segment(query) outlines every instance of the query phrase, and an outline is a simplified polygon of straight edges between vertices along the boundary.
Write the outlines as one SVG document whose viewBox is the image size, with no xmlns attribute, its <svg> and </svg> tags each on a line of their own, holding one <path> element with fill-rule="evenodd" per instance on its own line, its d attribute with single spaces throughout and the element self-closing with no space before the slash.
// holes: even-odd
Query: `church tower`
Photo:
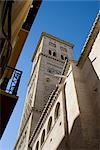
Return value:
<svg viewBox="0 0 100 150">
<path fill-rule="evenodd" d="M 27 93 L 26 98 L 23 114 L 20 129 L 19 136 L 16 144 L 15 147 L 16 150 L 23 149 L 27 150 L 28 148 L 28 143 L 31 136 L 38 122 L 42 112 L 46 104 L 51 93 L 56 87 L 56 86 L 58 83 L 59 79 L 59 75 L 63 74 L 62 73 L 63 67 L 66 61 L 74 59 L 72 57 L 72 52 L 73 44 L 70 43 L 55 37 L 51 35 L 44 32 L 43 31 L 40 38 L 33 56 L 32 59 L 32 64 L 33 62 L 32 69 L 30 79 L 28 85 Z"/>
</svg>

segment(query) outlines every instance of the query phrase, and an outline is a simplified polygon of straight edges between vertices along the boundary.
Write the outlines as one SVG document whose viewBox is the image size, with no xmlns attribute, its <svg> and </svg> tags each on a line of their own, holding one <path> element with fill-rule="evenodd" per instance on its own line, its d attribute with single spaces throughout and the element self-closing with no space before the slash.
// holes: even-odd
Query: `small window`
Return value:
<svg viewBox="0 0 100 150">
<path fill-rule="evenodd" d="M 51 50 L 49 50 L 49 54 L 51 55 Z"/>
<path fill-rule="evenodd" d="M 60 103 L 58 102 L 55 109 L 55 120 L 59 117 L 60 113 Z"/>
<path fill-rule="evenodd" d="M 64 60 L 63 54 L 62 56 L 61 54 L 61 59 Z"/>
<path fill-rule="evenodd" d="M 39 150 L 39 140 L 36 145 L 36 146 L 35 150 Z"/>
<path fill-rule="evenodd" d="M 56 52 L 53 52 L 53 56 L 56 57 Z"/>
<path fill-rule="evenodd" d="M 25 134 L 26 136 L 27 131 L 26 129 Z"/>
<path fill-rule="evenodd" d="M 56 44 L 51 42 L 49 42 L 49 45 L 53 47 L 56 47 Z"/>
<path fill-rule="evenodd" d="M 67 56 L 65 56 L 65 60 L 68 60 Z"/>
<path fill-rule="evenodd" d="M 49 68 L 48 67 L 47 72 L 52 73 L 51 69 Z"/>
<path fill-rule="evenodd" d="M 47 133 L 49 133 L 50 129 L 51 131 L 52 123 L 52 117 L 50 117 L 48 123 L 47 129 Z"/>
<path fill-rule="evenodd" d="M 42 145 L 45 139 L 45 128 L 42 133 L 41 140 L 41 145 Z"/>
<path fill-rule="evenodd" d="M 48 82 L 50 82 L 50 78 L 47 77 L 46 80 Z"/>
</svg>

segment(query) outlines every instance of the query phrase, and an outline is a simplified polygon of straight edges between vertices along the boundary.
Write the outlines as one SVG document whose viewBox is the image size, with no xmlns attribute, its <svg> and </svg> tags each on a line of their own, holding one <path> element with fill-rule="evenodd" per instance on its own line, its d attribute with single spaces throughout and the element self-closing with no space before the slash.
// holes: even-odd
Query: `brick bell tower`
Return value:
<svg viewBox="0 0 100 150">
<path fill-rule="evenodd" d="M 19 136 L 19 138 L 16 146 L 15 149 L 19 148 L 20 146 L 26 150 L 27 148 L 28 150 L 28 142 L 38 122 L 42 112 L 46 104 L 51 93 L 55 88 L 59 80 L 59 77 L 55 76 L 55 74 L 60 75 L 61 75 L 65 61 L 69 60 L 68 59 L 72 60 L 72 52 L 73 44 L 70 43 L 55 37 L 51 35 L 44 32 L 41 35 L 38 43 L 36 49 L 32 58 L 32 64 L 33 62 L 32 69 L 30 79 L 28 85 L 27 93 L 26 98 L 23 114 L 21 124 Z M 21 142 L 21 137 L 24 136 L 23 140 Z"/>
</svg>

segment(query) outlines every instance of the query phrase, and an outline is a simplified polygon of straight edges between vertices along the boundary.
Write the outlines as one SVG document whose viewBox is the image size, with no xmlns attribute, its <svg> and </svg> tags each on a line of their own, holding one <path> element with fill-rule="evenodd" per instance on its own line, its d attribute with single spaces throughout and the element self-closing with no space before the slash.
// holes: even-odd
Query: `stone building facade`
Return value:
<svg viewBox="0 0 100 150">
<path fill-rule="evenodd" d="M 17 150 L 74 150 L 72 149 L 81 150 L 100 150 L 100 51 L 100 15 L 98 15 L 92 28 L 87 40 L 85 44 L 81 55 L 78 61 L 73 60 L 72 52 L 73 44 L 66 42 L 46 33 L 42 34 L 39 41 L 35 52 L 32 59 L 33 65 L 31 76 L 29 81 L 28 88 L 25 105 L 23 113 L 19 135 L 14 149 Z"/>
</svg>

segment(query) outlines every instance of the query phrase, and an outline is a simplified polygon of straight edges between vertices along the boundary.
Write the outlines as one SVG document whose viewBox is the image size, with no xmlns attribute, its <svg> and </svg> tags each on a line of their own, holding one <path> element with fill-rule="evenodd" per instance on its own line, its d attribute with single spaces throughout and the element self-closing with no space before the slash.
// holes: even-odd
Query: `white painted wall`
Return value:
<svg viewBox="0 0 100 150">
<path fill-rule="evenodd" d="M 89 55 L 90 60 L 93 61 L 92 63 L 95 70 L 100 80 L 100 31 L 94 43 L 93 47 L 92 48 L 90 55 Z M 95 60 L 94 59 L 95 59 Z M 94 61 L 93 61 L 94 60 Z"/>
<path fill-rule="evenodd" d="M 73 126 L 73 124 L 75 120 L 79 115 L 80 114 L 79 109 L 77 97 L 75 86 L 73 74 L 73 70 L 72 72 L 70 71 L 74 69 L 73 68 L 71 63 L 68 73 L 69 74 L 70 72 L 70 74 L 66 79 L 66 84 L 65 88 L 66 98 L 67 112 L 68 126 L 69 135 Z"/>
</svg>

